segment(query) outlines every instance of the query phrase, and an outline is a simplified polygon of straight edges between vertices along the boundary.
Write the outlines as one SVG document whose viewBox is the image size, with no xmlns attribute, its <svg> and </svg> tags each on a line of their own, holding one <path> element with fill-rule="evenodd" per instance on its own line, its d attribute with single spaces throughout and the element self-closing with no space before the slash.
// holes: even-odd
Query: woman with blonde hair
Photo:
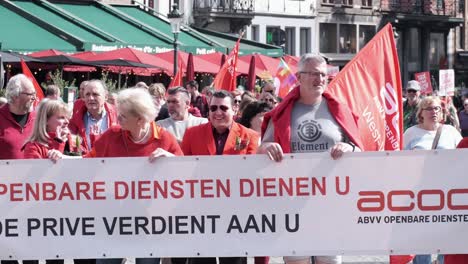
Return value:
<svg viewBox="0 0 468 264">
<path fill-rule="evenodd" d="M 39 159 L 52 158 L 62 154 L 64 150 L 66 142 L 70 133 L 68 128 L 69 120 L 71 114 L 66 104 L 59 100 L 47 99 L 43 99 L 38 106 L 36 117 L 32 134 L 26 142 L 23 148 L 25 159 Z"/>
<path fill-rule="evenodd" d="M 432 96 L 428 96 L 421 100 L 417 107 L 416 117 L 418 121 L 418 125 L 412 126 L 405 131 L 403 137 L 404 145 L 404 149 L 408 150 L 419 149 L 425 150 L 436 149 L 455 149 L 462 138 L 458 130 L 453 126 L 441 123 L 443 119 L 443 111 L 440 98 Z M 431 255 L 416 255 L 412 262 L 415 264 L 431 264 Z M 442 261 L 443 259 L 443 255 L 439 255 L 437 260 Z"/>
<path fill-rule="evenodd" d="M 156 116 L 157 116 L 160 110 L 166 102 L 166 90 L 165 86 L 161 83 L 154 83 L 149 86 L 148 90 L 153 99 L 153 101 L 156 107 L 157 113 L 156 111 Z"/>
<path fill-rule="evenodd" d="M 461 140 L 462 138 L 457 129 L 450 125 L 441 124 L 443 117 L 441 101 L 438 97 L 429 96 L 422 99 L 418 106 L 416 114 L 418 124 L 407 129 L 403 135 L 404 145 L 404 149 L 451 149 L 455 149 L 457 145 Z"/>
</svg>

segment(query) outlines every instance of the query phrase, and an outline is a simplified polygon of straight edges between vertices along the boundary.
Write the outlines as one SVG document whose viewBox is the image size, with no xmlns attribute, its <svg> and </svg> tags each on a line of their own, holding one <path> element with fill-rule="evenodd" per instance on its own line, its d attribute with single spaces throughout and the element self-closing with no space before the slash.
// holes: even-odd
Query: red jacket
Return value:
<svg viewBox="0 0 468 264">
<path fill-rule="evenodd" d="M 274 128 L 274 141 L 280 144 L 284 153 L 290 153 L 290 141 L 291 131 L 290 127 L 291 121 L 291 114 L 294 104 L 300 97 L 300 87 L 298 86 L 291 91 L 277 107 L 265 115 L 262 125 L 262 136 L 263 136 L 267 128 L 270 118 L 273 122 Z M 329 93 L 325 92 L 322 96 L 326 99 L 329 109 L 332 115 L 351 141 L 359 148 L 363 150 L 363 145 L 360 137 L 360 133 L 357 124 L 357 118 L 346 105 L 338 101 Z"/>
<path fill-rule="evenodd" d="M 183 151 L 185 155 L 216 155 L 216 147 L 213 134 L 213 128 L 210 122 L 208 123 L 186 129 L 181 145 Z M 252 130 L 234 122 L 229 132 L 223 151 L 223 155 L 255 154 L 258 146 L 259 137 L 256 132 Z"/>
<path fill-rule="evenodd" d="M 27 159 L 47 159 L 47 152 L 52 149 L 54 149 L 58 150 L 62 153 L 64 152 L 65 144 L 65 142 L 59 142 L 59 141 L 55 139 L 55 133 L 49 133 L 49 140 L 48 145 L 45 145 L 41 143 L 37 142 L 28 142 L 24 145 L 23 149 L 24 153 L 24 158 Z"/>
<path fill-rule="evenodd" d="M 9 107 L 9 103 L 0 108 L 0 159 L 23 159 L 24 155 L 21 150 L 24 144 L 31 134 L 34 126 L 35 112 L 30 112 L 26 123 L 23 128 L 17 123 L 10 112 Z"/>
<path fill-rule="evenodd" d="M 84 116 L 87 112 L 86 105 L 79 103 L 78 108 L 73 110 L 73 114 L 69 124 L 70 133 L 80 136 L 82 140 L 81 141 L 82 148 L 84 152 L 89 152 L 91 148 L 88 144 L 86 138 L 86 128 L 84 122 Z M 117 124 L 117 113 L 115 108 L 112 104 L 105 103 L 104 107 L 107 113 L 108 123 L 109 128 Z M 91 136 L 91 145 L 95 141 L 95 137 Z"/>
<path fill-rule="evenodd" d="M 143 144 L 139 144 L 135 143 L 130 139 L 129 132 L 122 130 L 120 126 L 114 126 L 110 128 L 96 140 L 92 149 L 85 157 L 89 158 L 96 157 L 141 157 L 148 156 L 159 147 L 177 156 L 184 156 L 175 137 L 164 129 L 152 122 L 151 129 L 152 136 L 150 140 Z"/>
</svg>

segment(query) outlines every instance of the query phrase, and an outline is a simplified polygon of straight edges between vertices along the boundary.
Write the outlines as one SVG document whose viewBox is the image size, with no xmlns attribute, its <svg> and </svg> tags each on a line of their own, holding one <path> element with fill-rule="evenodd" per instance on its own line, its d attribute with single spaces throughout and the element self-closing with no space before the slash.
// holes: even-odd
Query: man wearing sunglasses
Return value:
<svg viewBox="0 0 468 264">
<path fill-rule="evenodd" d="M 421 90 L 419 82 L 415 80 L 410 80 L 412 81 L 409 81 L 406 88 L 407 100 L 403 103 L 404 119 L 404 132 L 408 128 L 418 124 L 417 117 L 416 118 L 417 107 L 420 101 L 420 90 Z"/>
<path fill-rule="evenodd" d="M 271 160 L 279 162 L 283 159 L 285 153 L 295 153 L 330 152 L 333 159 L 338 159 L 346 152 L 359 151 L 362 145 L 356 120 L 348 106 L 339 102 L 330 94 L 326 92 L 327 84 L 327 65 L 325 59 L 319 55 L 305 54 L 301 58 L 298 64 L 298 71 L 296 75 L 300 85 L 294 88 L 275 109 L 265 115 L 262 127 L 262 143 L 258 150 L 258 154 L 267 154 Z M 321 256 L 313 258 L 315 264 L 330 264 L 341 263 L 341 256 Z M 295 256 L 293 257 L 284 257 L 285 263 L 290 264 L 311 264 L 311 257 L 305 256 Z"/>
<path fill-rule="evenodd" d="M 221 90 L 214 93 L 209 103 L 209 122 L 201 125 L 189 128 L 186 131 L 182 141 L 181 147 L 185 155 L 230 155 L 255 154 L 257 150 L 259 139 L 256 132 L 239 124 L 234 121 L 234 99 L 230 93 Z M 247 264 L 247 257 L 226 257 L 218 259 L 220 264 Z M 191 264 L 216 264 L 216 258 L 192 258 L 187 262 Z"/>
<path fill-rule="evenodd" d="M 17 74 L 10 79 L 6 87 L 6 95 L 8 103 L 0 108 L 0 159 L 23 159 L 23 153 L 21 149 L 27 138 L 31 135 L 34 124 L 35 116 L 35 112 L 33 112 L 33 104 L 36 99 L 36 92 L 32 82 L 28 77 L 22 74 Z"/>
</svg>

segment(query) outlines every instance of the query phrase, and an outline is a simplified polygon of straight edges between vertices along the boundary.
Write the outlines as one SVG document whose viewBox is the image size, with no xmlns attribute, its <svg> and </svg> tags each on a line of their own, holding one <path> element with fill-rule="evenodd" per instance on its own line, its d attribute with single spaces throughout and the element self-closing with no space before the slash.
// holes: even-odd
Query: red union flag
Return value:
<svg viewBox="0 0 468 264">
<path fill-rule="evenodd" d="M 235 45 L 233 49 L 230 53 L 228 57 L 222 66 L 219 72 L 216 76 L 211 86 L 216 89 L 220 89 L 228 91 L 234 91 L 236 88 L 236 71 L 238 56 L 240 41 L 243 34 L 241 34 Z"/>
<path fill-rule="evenodd" d="M 40 86 L 32 73 L 27 65 L 23 59 L 21 59 L 21 65 L 23 74 L 27 76 L 32 82 L 35 90 L 36 92 L 36 101 L 34 102 L 34 106 L 38 106 L 36 105 L 44 98 L 44 94 Z"/>
<path fill-rule="evenodd" d="M 362 132 L 361 136 L 365 151 L 400 150 L 402 145 L 402 90 L 399 63 L 391 24 L 387 24 L 382 30 L 377 33 L 374 37 L 344 68 L 329 85 L 328 90 L 350 106 L 354 113 L 358 115 L 359 119 L 358 125 Z"/>
</svg>

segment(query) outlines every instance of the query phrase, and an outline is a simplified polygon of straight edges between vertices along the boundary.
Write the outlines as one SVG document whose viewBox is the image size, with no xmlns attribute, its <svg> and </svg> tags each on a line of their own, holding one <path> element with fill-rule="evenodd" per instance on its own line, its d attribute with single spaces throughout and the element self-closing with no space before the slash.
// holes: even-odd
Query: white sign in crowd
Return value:
<svg viewBox="0 0 468 264">
<path fill-rule="evenodd" d="M 18 160 L 0 161 L 0 211 L 0 259 L 25 259 L 124 257 L 256 256 L 388 254 L 431 253 L 468 253 L 468 179 L 466 169 L 468 150 L 447 150 L 443 151 L 412 151 L 347 153 L 340 160 L 331 160 L 329 153 L 290 155 L 281 163 L 272 162 L 264 156 L 205 156 L 162 158 L 151 165 L 146 158 L 131 158 L 60 160 L 56 165 L 47 160 Z"/>
</svg>

